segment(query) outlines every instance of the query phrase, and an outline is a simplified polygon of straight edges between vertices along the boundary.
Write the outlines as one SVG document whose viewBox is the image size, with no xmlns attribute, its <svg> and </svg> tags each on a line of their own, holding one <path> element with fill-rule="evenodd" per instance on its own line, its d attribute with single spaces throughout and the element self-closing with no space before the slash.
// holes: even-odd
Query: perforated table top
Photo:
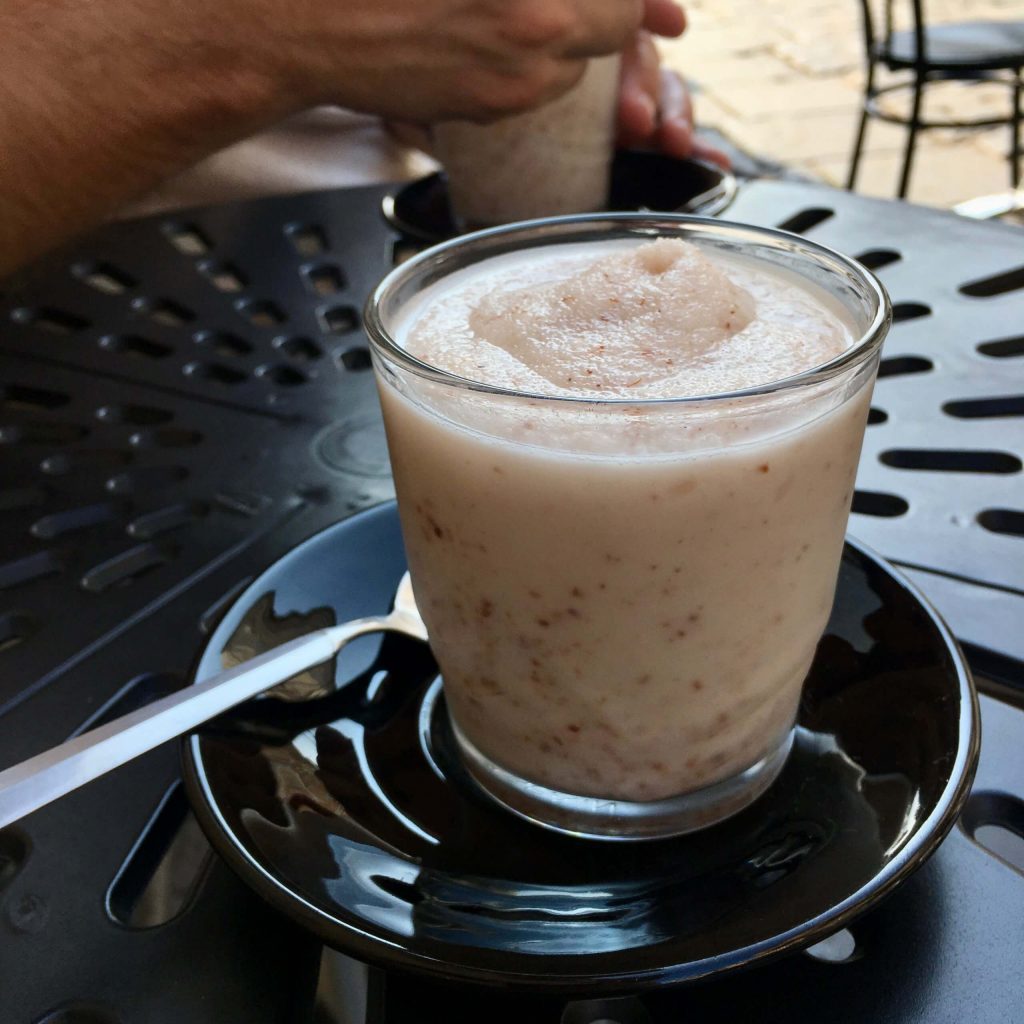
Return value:
<svg viewBox="0 0 1024 1024">
<path fill-rule="evenodd" d="M 1024 376 L 1024 233 L 1018 227 L 971 221 L 939 211 L 880 201 L 804 185 L 765 183 L 743 189 L 727 216 L 758 223 L 786 226 L 862 259 L 874 269 L 892 296 L 895 322 L 885 347 L 858 479 L 851 532 L 903 567 L 947 616 L 961 641 L 1024 661 Z"/>
<path fill-rule="evenodd" d="M 0 286 L 0 522 L 0 768 L 183 685 L 210 626 L 251 576 L 317 529 L 393 495 L 359 309 L 368 290 L 407 248 L 379 217 L 380 188 L 257 201 L 112 226 Z M 1024 247 L 1020 231 L 798 184 L 750 183 L 725 216 L 802 231 L 872 264 L 892 294 L 899 318 L 886 345 L 856 496 L 851 532 L 908 568 L 980 660 L 990 659 L 1011 682 L 1022 679 L 1024 606 Z M 157 928 L 141 928 L 135 909 L 150 875 L 184 820 L 176 749 L 168 745 L 0 834 L 0 1021 L 195 1022 L 307 1020 L 318 949 L 215 865 L 197 878 L 183 908 Z M 932 921 L 954 930 L 958 912 L 951 894 Z M 953 945 L 945 953 L 993 963 L 993 951 Z M 988 898 L 999 889 L 987 865 L 980 873 Z M 974 862 L 961 850 L 955 871 Z M 908 1013 L 892 1020 L 940 1020 Z M 1002 712 L 989 701 L 986 723 Z"/>
</svg>

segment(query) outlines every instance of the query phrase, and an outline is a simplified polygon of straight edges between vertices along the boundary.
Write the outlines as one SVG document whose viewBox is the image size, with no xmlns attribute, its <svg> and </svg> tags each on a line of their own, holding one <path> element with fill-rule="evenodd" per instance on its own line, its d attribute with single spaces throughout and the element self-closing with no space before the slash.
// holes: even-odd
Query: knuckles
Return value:
<svg viewBox="0 0 1024 1024">
<path fill-rule="evenodd" d="M 552 61 L 536 61 L 527 69 L 516 75 L 482 75 L 471 91 L 471 99 L 478 112 L 477 119 L 483 121 L 495 120 L 533 109 L 567 88 L 573 82 L 573 65 L 559 65 Z M 578 68 L 581 73 L 583 66 L 582 61 Z"/>
<path fill-rule="evenodd" d="M 580 31 L 580 18 L 574 5 L 566 0 L 508 0 L 505 6 L 504 24 L 502 33 L 511 43 L 530 49 L 553 50 L 561 49 L 575 38 Z"/>
</svg>

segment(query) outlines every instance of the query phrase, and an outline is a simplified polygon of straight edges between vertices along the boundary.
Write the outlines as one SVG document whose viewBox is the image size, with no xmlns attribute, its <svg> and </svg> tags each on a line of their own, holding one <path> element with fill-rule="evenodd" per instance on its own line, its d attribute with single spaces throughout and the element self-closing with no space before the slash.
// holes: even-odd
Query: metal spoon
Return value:
<svg viewBox="0 0 1024 1024">
<path fill-rule="evenodd" d="M 426 642 L 428 636 L 415 602 L 409 573 L 402 575 L 391 614 L 367 617 L 315 631 L 276 647 L 245 662 L 159 700 L 0 772 L 0 829 L 73 790 L 169 740 L 184 734 L 227 710 L 336 655 L 351 639 L 374 632 L 391 630 Z"/>
</svg>

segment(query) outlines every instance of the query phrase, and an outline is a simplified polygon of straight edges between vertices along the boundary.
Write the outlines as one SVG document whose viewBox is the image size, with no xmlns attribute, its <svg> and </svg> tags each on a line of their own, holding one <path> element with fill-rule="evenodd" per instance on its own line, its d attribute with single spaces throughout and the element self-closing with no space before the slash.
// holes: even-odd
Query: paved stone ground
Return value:
<svg viewBox="0 0 1024 1024">
<path fill-rule="evenodd" d="M 686 0 L 690 28 L 682 39 L 663 43 L 664 59 L 686 75 L 695 86 L 698 122 L 717 129 L 750 154 L 782 163 L 796 172 L 844 186 L 865 81 L 859 0 Z M 999 127 L 982 131 L 930 131 L 919 136 L 909 197 L 913 201 L 941 206 L 1008 189 L 1009 128 Z M 991 83 L 945 83 L 931 87 L 926 99 L 925 117 L 970 119 L 1010 112 L 1011 89 Z M 901 162 L 904 128 L 873 120 L 869 125 L 857 191 L 880 196 L 895 196 Z M 936 23 L 969 19 L 1024 20 L 1024 0 L 924 0 L 929 21 Z M 889 100 L 897 109 L 906 110 L 908 99 L 900 95 Z"/>
</svg>

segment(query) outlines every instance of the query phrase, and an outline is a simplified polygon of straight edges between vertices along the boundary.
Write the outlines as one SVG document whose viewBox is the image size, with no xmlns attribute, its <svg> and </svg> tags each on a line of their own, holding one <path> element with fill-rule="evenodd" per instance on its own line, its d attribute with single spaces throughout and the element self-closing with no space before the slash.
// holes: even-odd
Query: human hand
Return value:
<svg viewBox="0 0 1024 1024">
<path fill-rule="evenodd" d="M 696 138 L 692 98 L 684 81 L 677 73 L 660 65 L 660 58 L 650 30 L 644 29 L 637 33 L 623 54 L 620 82 L 618 117 L 619 144 L 625 146 L 647 146 L 679 159 L 691 157 L 702 158 L 727 169 L 730 165 L 729 157 L 722 151 Z M 676 32 L 657 31 L 647 24 L 658 35 L 680 35 L 683 29 Z"/>
<path fill-rule="evenodd" d="M 289 81 L 300 107 L 330 102 L 387 118 L 423 124 L 452 119 L 486 121 L 535 107 L 569 89 L 582 74 L 588 57 L 620 51 L 643 22 L 645 7 L 641 0 L 387 0 L 351 0 L 342 4 L 312 0 L 284 7 L 288 17 L 281 18 L 281 0 L 261 0 L 265 60 Z M 646 0 L 662 12 L 676 7 L 670 0 Z"/>
<path fill-rule="evenodd" d="M 702 142 L 695 137 L 693 104 L 687 85 L 678 74 L 662 67 L 653 36 L 678 37 L 686 28 L 685 11 L 673 0 L 645 0 L 642 28 L 634 34 L 623 51 L 617 117 L 619 145 L 630 147 L 648 146 L 677 158 L 699 157 L 728 169 L 730 158 L 718 148 Z M 402 143 L 429 152 L 432 148 L 429 128 L 404 119 L 388 123 L 389 130 Z"/>
</svg>

